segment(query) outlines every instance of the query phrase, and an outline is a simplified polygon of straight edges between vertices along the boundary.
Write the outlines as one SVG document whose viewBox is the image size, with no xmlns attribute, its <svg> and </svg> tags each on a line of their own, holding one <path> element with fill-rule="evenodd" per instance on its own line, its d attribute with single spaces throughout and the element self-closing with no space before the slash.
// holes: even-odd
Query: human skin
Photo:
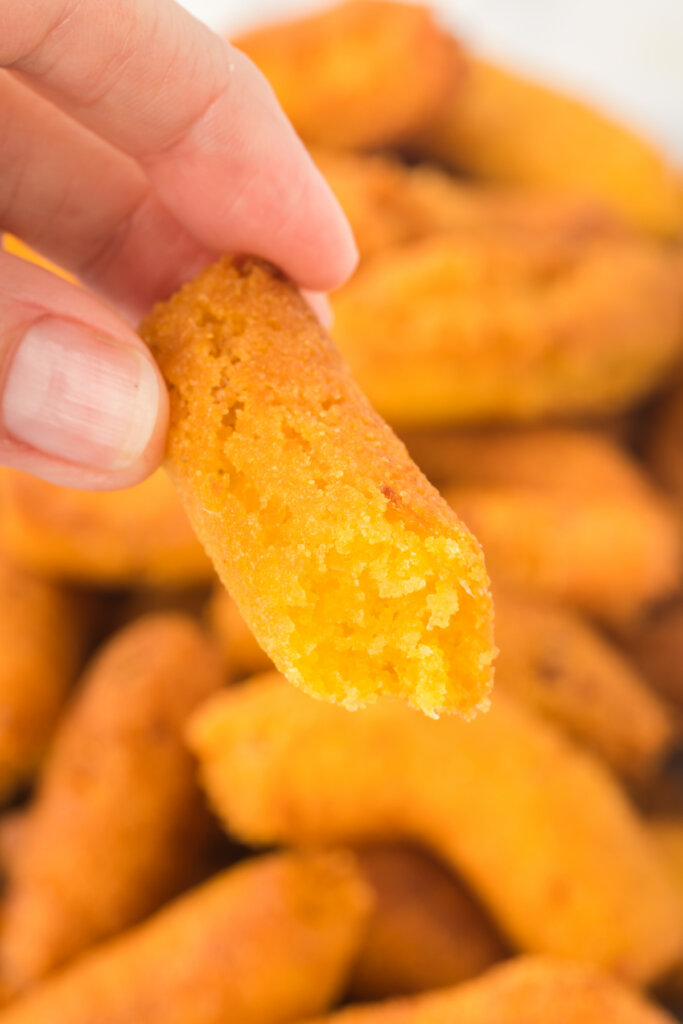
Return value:
<svg viewBox="0 0 683 1024">
<path fill-rule="evenodd" d="M 170 0 L 118 0 L 104 5 L 92 0 L 47 0 L 35 5 L 13 0 L 0 9 L 0 231 L 9 231 L 81 279 L 91 293 L 16 257 L 0 251 L 0 462 L 69 486 L 104 489 L 126 486 L 142 480 L 161 460 L 166 426 L 167 398 L 161 377 L 129 323 L 221 251 L 248 251 L 273 260 L 304 288 L 325 289 L 341 284 L 356 264 L 355 245 L 342 213 L 278 105 L 270 86 L 248 59 Z"/>
</svg>

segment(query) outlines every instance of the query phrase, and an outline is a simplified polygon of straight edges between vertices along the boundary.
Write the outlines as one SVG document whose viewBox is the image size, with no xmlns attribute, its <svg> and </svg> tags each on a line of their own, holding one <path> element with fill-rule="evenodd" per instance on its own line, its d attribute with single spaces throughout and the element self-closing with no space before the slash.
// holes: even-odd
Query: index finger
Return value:
<svg viewBox="0 0 683 1024">
<path fill-rule="evenodd" d="M 338 205 L 282 111 L 268 83 L 248 59 L 170 0 L 16 0 L 0 5 L 0 65 L 13 71 L 88 127 L 141 162 L 163 201 L 182 224 L 208 249 L 253 252 L 275 262 L 302 284 L 317 289 L 338 286 L 355 267 L 356 253 L 350 229 Z"/>
</svg>

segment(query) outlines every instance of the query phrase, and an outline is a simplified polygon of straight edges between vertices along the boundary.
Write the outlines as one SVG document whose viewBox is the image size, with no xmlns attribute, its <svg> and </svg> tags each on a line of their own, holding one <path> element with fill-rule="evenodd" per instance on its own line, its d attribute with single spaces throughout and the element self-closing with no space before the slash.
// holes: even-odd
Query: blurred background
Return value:
<svg viewBox="0 0 683 1024">
<path fill-rule="evenodd" d="M 498 57 L 549 82 L 571 88 L 575 94 L 599 102 L 602 108 L 649 135 L 681 162 L 683 158 L 683 0 L 432 0 L 430 6 L 439 13 L 441 20 L 481 52 Z M 183 6 L 214 28 L 229 33 L 269 20 L 328 5 L 310 0 L 183 0 Z"/>
</svg>

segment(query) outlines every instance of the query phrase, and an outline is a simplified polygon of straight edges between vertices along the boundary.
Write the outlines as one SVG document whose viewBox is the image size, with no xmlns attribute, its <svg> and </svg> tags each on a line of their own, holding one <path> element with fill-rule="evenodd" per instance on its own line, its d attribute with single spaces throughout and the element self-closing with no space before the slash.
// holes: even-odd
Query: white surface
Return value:
<svg viewBox="0 0 683 1024">
<path fill-rule="evenodd" d="M 683 164 L 683 0 L 432 0 L 431 5 L 442 21 L 480 51 L 496 56 L 538 77 L 569 87 L 574 93 L 597 101 L 601 106 L 660 142 Z M 271 18 L 280 17 L 326 5 L 318 0 L 183 0 L 183 5 L 214 28 L 229 33 Z"/>
</svg>

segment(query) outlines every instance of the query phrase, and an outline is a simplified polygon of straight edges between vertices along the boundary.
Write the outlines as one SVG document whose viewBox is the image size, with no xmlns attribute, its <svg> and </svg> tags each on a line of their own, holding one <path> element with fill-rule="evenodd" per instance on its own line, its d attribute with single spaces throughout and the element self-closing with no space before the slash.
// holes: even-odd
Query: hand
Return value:
<svg viewBox="0 0 683 1024">
<path fill-rule="evenodd" d="M 161 461 L 167 421 L 167 396 L 159 371 L 130 325 L 220 252 L 249 252 L 274 261 L 304 288 L 325 290 L 339 284 L 353 271 L 357 251 L 342 212 L 287 121 L 265 79 L 245 57 L 170 0 L 5 0 L 0 10 L 0 227 L 18 236 L 73 273 L 103 299 L 4 252 L 0 252 L 0 462 L 68 486 L 105 489 L 131 485 L 145 477 Z"/>
</svg>

